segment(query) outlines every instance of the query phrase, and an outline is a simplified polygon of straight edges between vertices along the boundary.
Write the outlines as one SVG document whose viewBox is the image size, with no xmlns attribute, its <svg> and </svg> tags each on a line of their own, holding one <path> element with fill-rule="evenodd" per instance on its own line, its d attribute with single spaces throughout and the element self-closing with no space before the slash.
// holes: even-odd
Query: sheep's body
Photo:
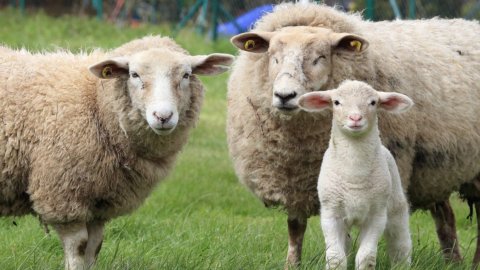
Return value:
<svg viewBox="0 0 480 270">
<path fill-rule="evenodd" d="M 480 92 L 477 84 L 480 74 L 480 52 L 476 46 L 479 40 L 480 26 L 476 21 L 434 19 L 417 21 L 365 22 L 358 16 L 346 14 L 322 5 L 284 4 L 276 8 L 274 12 L 263 17 L 253 30 L 287 34 L 286 26 L 308 26 L 312 28 L 331 29 L 337 33 L 352 33 L 367 39 L 370 48 L 360 53 L 347 55 L 342 51 L 332 51 L 330 71 L 320 89 L 336 88 L 344 79 L 355 79 L 366 81 L 376 89 L 403 93 L 415 100 L 417 105 L 408 121 L 402 117 L 381 116 L 380 128 L 384 142 L 396 159 L 404 187 L 408 189 L 409 200 L 414 208 L 428 208 L 434 203 L 448 200 L 449 195 L 461 185 L 474 179 L 480 172 L 480 122 L 474 112 L 480 101 Z M 227 132 L 230 152 L 239 180 L 247 186 L 268 206 L 280 205 L 287 210 L 290 219 L 299 219 L 305 222 L 307 217 L 318 214 L 319 207 L 316 191 L 316 175 L 320 167 L 322 154 L 326 150 L 331 122 L 326 115 L 314 116 L 303 113 L 285 115 L 272 106 L 272 89 L 274 82 L 269 76 L 272 54 L 241 52 L 236 62 L 229 83 Z M 289 248 L 289 257 L 292 250 L 298 260 L 300 246 Z M 294 34 L 301 35 L 304 29 L 300 29 Z"/>
<path fill-rule="evenodd" d="M 127 43 L 109 52 L 95 51 L 90 54 L 75 55 L 65 52 L 39 54 L 0 48 L 0 188 L 0 216 L 32 213 L 38 215 L 44 223 L 52 225 L 62 238 L 66 259 L 66 269 L 88 269 L 94 262 L 101 245 L 104 223 L 112 218 L 129 213 L 140 205 L 158 182 L 167 175 L 174 165 L 176 156 L 186 143 L 189 131 L 197 122 L 204 92 L 201 81 L 191 74 L 217 74 L 225 70 L 224 65 L 229 65 L 233 59 L 230 55 L 213 54 L 206 56 L 191 56 L 169 38 L 155 37 L 147 37 Z"/>
<path fill-rule="evenodd" d="M 393 156 L 382 144 L 378 127 L 377 110 L 382 109 L 394 112 L 406 111 L 413 103 L 408 97 L 394 93 L 377 92 L 367 84 L 356 81 L 345 81 L 336 90 L 315 92 L 305 95 L 299 99 L 299 106 L 308 111 L 321 111 L 325 109 L 333 109 L 333 115 L 331 135 L 328 147 L 324 155 L 318 180 L 318 194 L 322 208 L 321 223 L 325 240 L 327 269 L 347 269 L 348 234 L 352 226 L 360 227 L 359 247 L 356 259 L 356 269 L 375 269 L 377 244 L 384 230 L 388 242 L 390 258 L 395 262 L 410 262 L 411 244 L 408 219 L 409 215 L 408 203 L 403 190 L 399 173 Z M 391 104 L 387 109 L 386 104 Z"/>
<path fill-rule="evenodd" d="M 158 180 L 164 178 L 173 166 L 176 155 L 187 140 L 188 131 L 196 122 L 203 95 L 203 89 L 198 81 L 194 84 L 195 88 L 191 106 L 191 117 L 183 118 L 183 124 L 172 136 L 160 139 L 145 128 L 138 128 L 133 134 L 127 131 L 128 138 L 118 124 L 120 120 L 113 113 L 130 106 L 128 97 L 116 89 L 113 81 L 101 81 L 87 73 L 89 65 L 107 57 L 106 53 L 96 52 L 91 55 L 78 56 L 66 53 L 33 54 L 12 52 L 0 55 L 0 80 L 4 82 L 0 90 L 0 118 L 3 122 L 0 126 L 0 172 L 0 215 L 22 215 L 30 212 L 38 214 L 45 223 L 67 223 L 73 221 L 107 220 L 131 211 L 141 204 Z M 145 45 L 151 47 L 167 47 L 177 51 L 184 51 L 168 38 L 152 38 L 144 40 Z M 130 120 L 141 122 L 141 115 L 130 114 Z M 130 54 L 140 49 L 135 45 Z"/>
</svg>

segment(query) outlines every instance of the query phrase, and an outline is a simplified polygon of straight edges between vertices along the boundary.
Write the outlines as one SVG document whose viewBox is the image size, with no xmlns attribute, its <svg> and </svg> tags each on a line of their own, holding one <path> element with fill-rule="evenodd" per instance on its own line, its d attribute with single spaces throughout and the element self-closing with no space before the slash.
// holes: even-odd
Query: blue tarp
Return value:
<svg viewBox="0 0 480 270">
<path fill-rule="evenodd" d="M 232 36 L 237 34 L 248 31 L 252 27 L 254 23 L 266 13 L 270 12 L 274 9 L 272 4 L 268 4 L 266 5 L 260 6 L 245 13 L 236 18 L 235 21 L 242 31 L 239 32 L 232 21 L 222 24 L 218 26 L 217 30 L 220 35 Z"/>
</svg>

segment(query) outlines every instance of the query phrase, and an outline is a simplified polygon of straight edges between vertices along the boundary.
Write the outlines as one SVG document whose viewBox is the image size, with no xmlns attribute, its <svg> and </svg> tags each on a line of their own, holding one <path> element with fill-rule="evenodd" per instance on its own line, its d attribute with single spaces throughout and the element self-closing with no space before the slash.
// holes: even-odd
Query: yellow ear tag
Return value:
<svg viewBox="0 0 480 270">
<path fill-rule="evenodd" d="M 112 68 L 109 66 L 107 66 L 103 68 L 102 73 L 103 78 L 107 78 L 111 76 L 113 73 Z"/>
<path fill-rule="evenodd" d="M 249 40 L 245 42 L 244 46 L 245 50 L 252 50 L 255 46 L 255 41 L 253 40 Z"/>
<path fill-rule="evenodd" d="M 357 52 L 360 52 L 361 51 L 362 43 L 360 41 L 356 40 L 352 41 L 351 40 L 350 45 L 353 47 L 355 47 Z"/>
</svg>

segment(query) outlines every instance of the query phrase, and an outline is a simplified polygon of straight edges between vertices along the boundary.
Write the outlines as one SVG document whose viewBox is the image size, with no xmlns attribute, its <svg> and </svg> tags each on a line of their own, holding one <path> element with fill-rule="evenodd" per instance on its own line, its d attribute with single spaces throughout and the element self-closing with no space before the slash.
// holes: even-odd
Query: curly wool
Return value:
<svg viewBox="0 0 480 270">
<path fill-rule="evenodd" d="M 384 143 L 396 158 L 404 187 L 408 189 L 409 200 L 414 208 L 426 208 L 432 203 L 445 200 L 462 184 L 470 181 L 480 174 L 480 120 L 475 113 L 480 101 L 480 90 L 477 83 L 480 78 L 480 52 L 476 45 L 479 40 L 480 27 L 477 21 L 435 19 L 411 21 L 377 22 L 362 21 L 358 14 L 348 14 L 326 6 L 313 4 L 282 4 L 256 24 L 254 30 L 273 31 L 288 26 L 316 26 L 330 28 L 337 32 L 347 32 L 361 36 L 369 42 L 369 49 L 359 56 L 349 57 L 332 54 L 332 72 L 324 89 L 336 88 L 344 79 L 355 79 L 365 81 L 378 90 L 399 92 L 410 96 L 417 105 L 409 113 L 394 117 L 381 113 L 379 124 Z M 323 114 L 311 115 L 301 112 L 292 118 L 276 114 L 271 106 L 272 82 L 268 81 L 269 59 L 267 54 L 255 54 L 241 51 L 235 64 L 229 81 L 227 130 L 229 149 L 239 180 L 246 185 L 268 206 L 280 205 L 292 216 L 309 216 L 318 214 L 319 206 L 316 190 L 316 182 L 323 154 L 327 147 L 330 127 L 329 115 Z"/>
<path fill-rule="evenodd" d="M 89 54 L 72 54 L 68 52 L 39 53 L 35 54 L 25 51 L 15 51 L 0 46 L 0 146 L 0 215 L 22 215 L 33 212 L 47 223 L 87 222 L 91 220 L 107 220 L 130 212 L 140 205 L 158 182 L 166 176 L 173 167 L 176 156 L 186 143 L 189 131 L 197 122 L 204 91 L 203 87 L 196 77 L 192 76 L 190 85 L 192 93 L 188 108 L 180 113 L 180 121 L 171 135 L 161 137 L 153 133 L 139 111 L 132 107 L 125 80 L 120 78 L 106 81 L 99 80 L 88 72 L 88 66 L 106 58 L 119 55 L 128 55 L 151 48 L 167 48 L 187 55 L 188 53 L 168 38 L 152 36 L 130 42 L 116 49 L 106 52 L 96 50 Z"/>
</svg>

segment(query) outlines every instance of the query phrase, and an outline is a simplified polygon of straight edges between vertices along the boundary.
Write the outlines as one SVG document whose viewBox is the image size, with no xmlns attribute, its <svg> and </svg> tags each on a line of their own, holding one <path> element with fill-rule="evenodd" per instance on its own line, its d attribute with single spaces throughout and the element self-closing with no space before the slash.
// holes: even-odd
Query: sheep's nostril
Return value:
<svg viewBox="0 0 480 270">
<path fill-rule="evenodd" d="M 157 121 L 159 121 L 163 124 L 167 122 L 172 118 L 173 114 L 173 112 L 171 112 L 167 115 L 168 114 L 161 114 L 155 111 L 153 114 Z"/>
<path fill-rule="evenodd" d="M 297 95 L 297 93 L 296 92 L 293 92 L 289 93 L 274 93 L 274 97 L 275 96 L 280 99 L 283 104 L 296 97 Z"/>
</svg>

